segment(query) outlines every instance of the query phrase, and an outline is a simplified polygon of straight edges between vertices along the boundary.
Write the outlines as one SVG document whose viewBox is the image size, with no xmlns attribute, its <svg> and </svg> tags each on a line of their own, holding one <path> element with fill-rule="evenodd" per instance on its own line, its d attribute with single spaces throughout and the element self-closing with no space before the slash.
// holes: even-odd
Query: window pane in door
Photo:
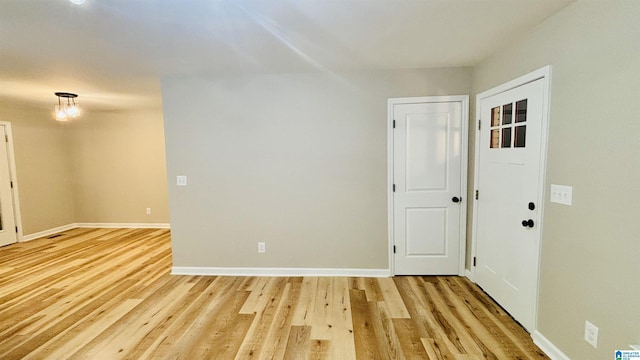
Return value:
<svg viewBox="0 0 640 360">
<path fill-rule="evenodd" d="M 490 148 L 499 148 L 500 142 L 500 131 L 497 129 L 491 131 Z"/>
<path fill-rule="evenodd" d="M 502 125 L 512 124 L 512 118 L 513 106 L 510 102 L 510 104 L 503 105 L 502 109 L 503 113 L 503 116 Z"/>
<path fill-rule="evenodd" d="M 507 148 L 511 147 L 511 127 L 507 127 L 509 128 L 503 128 L 502 131 L 502 143 L 501 147 L 503 148 Z"/>
<path fill-rule="evenodd" d="M 515 127 L 515 138 L 514 147 L 518 147 L 522 148 L 525 147 L 526 137 L 526 125 L 522 125 L 524 126 L 519 126 Z"/>
<path fill-rule="evenodd" d="M 526 99 L 516 102 L 516 123 L 523 122 L 527 121 L 527 99 Z"/>
<path fill-rule="evenodd" d="M 491 127 L 499 126 L 500 124 L 500 108 L 499 106 L 497 107 L 492 108 L 491 113 Z"/>
</svg>

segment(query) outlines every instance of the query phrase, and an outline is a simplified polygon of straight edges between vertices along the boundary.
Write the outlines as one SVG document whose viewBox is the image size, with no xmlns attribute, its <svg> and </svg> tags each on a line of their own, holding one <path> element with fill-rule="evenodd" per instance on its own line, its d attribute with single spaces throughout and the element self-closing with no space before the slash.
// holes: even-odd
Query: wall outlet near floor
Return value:
<svg viewBox="0 0 640 360">
<path fill-rule="evenodd" d="M 176 178 L 176 185 L 179 186 L 187 186 L 187 176 L 183 175 L 178 175 Z"/>
<path fill-rule="evenodd" d="M 149 215 L 151 214 L 151 208 L 146 208 L 146 214 Z"/>
<path fill-rule="evenodd" d="M 258 242 L 258 252 L 261 253 L 265 253 L 266 251 L 266 243 L 264 242 Z"/>
<path fill-rule="evenodd" d="M 587 342 L 595 348 L 597 348 L 598 336 L 598 331 L 599 331 L 598 327 L 588 321 L 585 321 L 585 325 L 584 338 L 586 342 Z"/>
</svg>

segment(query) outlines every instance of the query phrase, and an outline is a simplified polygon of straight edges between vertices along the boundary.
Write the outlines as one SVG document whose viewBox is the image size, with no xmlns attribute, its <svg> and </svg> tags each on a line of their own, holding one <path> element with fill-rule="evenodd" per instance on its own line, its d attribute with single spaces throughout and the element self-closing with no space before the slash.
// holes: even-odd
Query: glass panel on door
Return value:
<svg viewBox="0 0 640 360">
<path fill-rule="evenodd" d="M 512 123 L 512 117 L 513 109 L 512 111 L 513 106 L 511 103 L 509 104 L 503 105 L 502 110 L 503 108 L 503 118 L 502 125 L 507 125 Z"/>
<path fill-rule="evenodd" d="M 519 126 L 515 127 L 515 138 L 514 147 L 519 148 L 523 148 L 525 147 L 526 137 L 526 125 L 522 125 L 524 126 Z"/>
<path fill-rule="evenodd" d="M 517 102 L 516 103 L 516 123 L 525 122 L 527 119 L 527 99 L 524 99 Z"/>
<path fill-rule="evenodd" d="M 502 143 L 501 147 L 503 148 L 507 148 L 511 147 L 511 127 L 507 127 L 502 129 Z"/>
<path fill-rule="evenodd" d="M 500 146 L 500 133 L 498 129 L 494 129 L 496 130 L 491 130 L 491 137 L 490 148 L 499 148 Z"/>
<path fill-rule="evenodd" d="M 500 124 L 500 107 L 493 107 L 491 111 L 491 127 L 499 126 Z"/>
</svg>

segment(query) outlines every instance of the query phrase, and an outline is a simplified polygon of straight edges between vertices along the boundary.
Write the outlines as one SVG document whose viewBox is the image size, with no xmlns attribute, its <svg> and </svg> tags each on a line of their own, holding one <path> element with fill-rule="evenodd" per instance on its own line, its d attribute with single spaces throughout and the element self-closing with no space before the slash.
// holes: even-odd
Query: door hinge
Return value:
<svg viewBox="0 0 640 360">
<path fill-rule="evenodd" d="M 475 190 L 475 199 L 478 200 L 479 196 L 479 190 Z"/>
<path fill-rule="evenodd" d="M 393 192 L 397 191 L 396 190 L 396 187 L 394 183 L 393 185 L 392 189 L 393 187 Z"/>
<path fill-rule="evenodd" d="M 393 252 L 395 255 L 396 251 L 396 247 L 394 244 L 393 248 Z"/>
<path fill-rule="evenodd" d="M 19 227 L 15 226 L 15 232 L 18 233 L 18 228 Z"/>
<path fill-rule="evenodd" d="M 13 190 L 13 183 L 14 182 L 10 181 L 10 186 Z"/>
<path fill-rule="evenodd" d="M 393 128 L 396 128 L 396 120 L 393 120 Z"/>
<path fill-rule="evenodd" d="M 475 268 L 476 264 L 476 257 L 473 257 L 473 265 Z"/>
<path fill-rule="evenodd" d="M 481 120 L 478 120 L 478 130 L 481 130 Z"/>
</svg>

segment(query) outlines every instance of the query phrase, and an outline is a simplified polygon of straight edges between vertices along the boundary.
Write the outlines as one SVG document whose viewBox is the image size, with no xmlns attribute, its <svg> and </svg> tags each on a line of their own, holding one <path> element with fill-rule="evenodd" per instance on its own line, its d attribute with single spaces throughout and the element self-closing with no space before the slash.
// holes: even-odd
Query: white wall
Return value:
<svg viewBox="0 0 640 360">
<path fill-rule="evenodd" d="M 274 267 L 388 269 L 386 156 L 387 122 L 387 98 L 395 97 L 468 94 L 470 82 L 470 68 L 404 71 L 369 71 L 346 73 L 324 73 L 230 76 L 222 78 L 196 78 L 182 77 L 164 78 L 162 83 L 174 266 L 219 267 Z M 175 175 L 187 175 L 189 186 L 182 189 L 175 186 Z M 267 253 L 257 254 L 257 241 L 267 242 Z"/>
<path fill-rule="evenodd" d="M 637 98 L 640 94 L 640 1 L 617 0 L 613 1 L 579 1 L 550 18 L 527 36 L 509 44 L 474 69 L 473 76 L 474 94 L 480 92 L 547 64 L 552 65 L 551 107 L 547 181 L 547 192 L 551 183 L 573 186 L 573 203 L 571 207 L 545 202 L 538 327 L 540 332 L 572 359 L 613 359 L 614 349 L 627 349 L 630 343 L 640 343 L 640 234 L 636 225 L 640 214 L 640 103 Z M 593 348 L 582 339 L 585 319 L 600 327 L 598 350 Z"/>
</svg>

